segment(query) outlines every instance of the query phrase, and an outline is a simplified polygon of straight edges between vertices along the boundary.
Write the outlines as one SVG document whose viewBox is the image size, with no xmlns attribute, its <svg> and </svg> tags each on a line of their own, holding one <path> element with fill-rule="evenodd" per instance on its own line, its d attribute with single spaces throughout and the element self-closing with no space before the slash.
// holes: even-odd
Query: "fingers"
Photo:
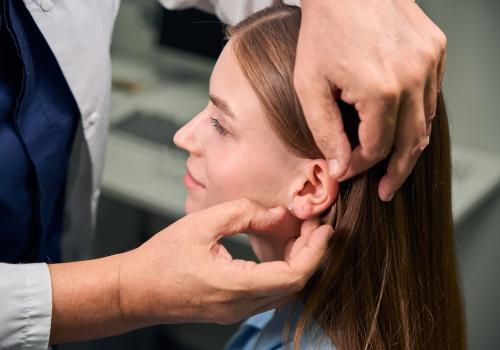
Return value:
<svg viewBox="0 0 500 350">
<path fill-rule="evenodd" d="M 347 136 L 344 131 L 342 117 L 334 96 L 330 83 L 324 78 L 312 79 L 309 74 L 304 78 L 301 76 L 307 75 L 300 68 L 296 68 L 294 79 L 295 86 L 308 126 L 311 131 L 315 141 L 325 157 L 329 160 L 330 170 L 330 175 L 336 178 L 341 177 L 345 172 L 350 159 L 351 149 Z"/>
<path fill-rule="evenodd" d="M 381 200 L 386 201 L 390 201 L 393 197 L 396 190 L 400 188 L 412 170 L 421 154 L 429 143 L 429 138 L 424 109 L 421 98 L 415 98 L 404 103 L 401 112 L 400 120 L 398 126 L 397 134 L 394 151 L 389 160 L 387 172 L 380 181 L 378 189 L 378 193 Z"/>
<path fill-rule="evenodd" d="M 291 255 L 288 263 L 292 271 L 302 278 L 301 279 L 297 291 L 301 289 L 316 270 L 325 255 L 328 245 L 328 243 L 334 232 L 332 227 L 329 225 L 322 225 L 312 232 L 306 244 L 298 250 L 296 252 L 292 257 Z"/>
<path fill-rule="evenodd" d="M 333 228 L 328 225 L 322 225 L 313 231 L 305 243 L 286 261 L 278 261 L 262 263 L 254 265 L 248 265 L 248 269 L 240 272 L 237 277 L 244 290 L 269 296 L 285 296 L 301 290 L 312 275 L 316 271 L 326 252 L 329 240 L 333 234 Z"/>
<path fill-rule="evenodd" d="M 385 86 L 378 95 L 373 95 L 370 100 L 362 104 L 358 104 L 358 112 L 360 120 L 358 128 L 358 134 L 359 144 L 353 151 L 350 164 L 345 174 L 340 181 L 350 178 L 370 168 L 381 160 L 386 158 L 392 150 L 397 124 L 400 100 L 400 95 L 396 88 L 391 88 L 389 84 Z"/>
<path fill-rule="evenodd" d="M 243 199 L 233 201 L 224 203 L 187 216 L 182 220 L 186 226 L 186 232 L 193 232 L 199 235 L 200 242 L 206 244 L 210 243 L 220 238 L 238 233 L 252 231 L 258 232 L 268 230 L 281 222 L 285 215 L 285 209 L 280 207 L 267 209 L 249 200 Z"/>
<path fill-rule="evenodd" d="M 439 60 L 435 66 L 431 65 L 430 70 L 423 94 L 423 107 L 420 99 L 417 94 L 413 91 L 414 98 L 410 95 L 403 104 L 400 113 L 400 120 L 397 130 L 397 137 L 394 151 L 389 161 L 386 175 L 381 179 L 378 189 L 378 193 L 381 200 L 387 201 L 392 199 L 396 190 L 400 188 L 413 169 L 421 154 L 428 145 L 430 141 L 430 136 L 432 128 L 432 122 L 436 115 L 437 99 L 444 76 L 446 60 L 446 36 L 440 30 L 435 50 L 439 52 Z"/>
<path fill-rule="evenodd" d="M 288 261 L 297 254 L 297 252 L 301 250 L 307 243 L 312 233 L 320 226 L 320 221 L 318 217 L 313 219 L 304 221 L 301 226 L 301 232 L 299 237 L 294 238 L 289 241 L 285 250 L 284 256 L 284 260 Z"/>
</svg>

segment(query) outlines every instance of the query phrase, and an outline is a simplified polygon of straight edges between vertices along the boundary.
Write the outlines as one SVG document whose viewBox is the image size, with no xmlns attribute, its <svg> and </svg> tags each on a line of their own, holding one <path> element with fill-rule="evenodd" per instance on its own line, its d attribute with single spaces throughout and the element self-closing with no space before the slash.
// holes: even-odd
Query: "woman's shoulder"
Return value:
<svg viewBox="0 0 500 350">
<path fill-rule="evenodd" d="M 270 310 L 247 319 L 242 325 L 237 333 L 230 340 L 225 349 L 228 350 L 293 350 L 294 345 L 292 340 L 296 324 L 302 309 L 302 305 L 289 304 L 278 310 Z M 306 327 L 300 341 L 299 350 L 332 350 L 336 349 L 334 345 L 330 339 L 315 322 L 311 322 Z M 286 323 L 290 321 L 290 328 L 287 339 L 283 336 Z"/>
<path fill-rule="evenodd" d="M 310 322 L 307 326 L 300 340 L 299 350 L 336 350 L 336 348 L 332 341 L 323 331 L 319 325 L 315 322 Z M 293 346 L 288 348 L 293 350 Z M 282 348 L 286 350 L 286 347 Z"/>
</svg>

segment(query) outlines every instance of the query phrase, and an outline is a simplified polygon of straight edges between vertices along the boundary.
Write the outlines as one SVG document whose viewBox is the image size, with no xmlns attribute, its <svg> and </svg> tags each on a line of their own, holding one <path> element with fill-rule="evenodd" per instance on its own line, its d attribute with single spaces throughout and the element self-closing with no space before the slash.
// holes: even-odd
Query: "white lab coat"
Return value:
<svg viewBox="0 0 500 350">
<path fill-rule="evenodd" d="M 25 4 L 52 50 L 75 98 L 81 114 L 81 122 L 78 128 L 70 161 L 66 198 L 62 250 L 64 260 L 77 260 L 89 257 L 104 158 L 104 148 L 107 136 L 110 111 L 111 71 L 109 50 L 114 22 L 119 8 L 120 0 L 24 0 Z M 47 349 L 50 330 L 52 303 L 50 275 L 46 264 L 13 265 L 0 263 L 0 349 Z M 184 8 L 192 6 L 214 13 L 227 23 L 235 24 L 250 14 L 272 4 L 274 0 L 160 0 L 167 8 Z"/>
</svg>

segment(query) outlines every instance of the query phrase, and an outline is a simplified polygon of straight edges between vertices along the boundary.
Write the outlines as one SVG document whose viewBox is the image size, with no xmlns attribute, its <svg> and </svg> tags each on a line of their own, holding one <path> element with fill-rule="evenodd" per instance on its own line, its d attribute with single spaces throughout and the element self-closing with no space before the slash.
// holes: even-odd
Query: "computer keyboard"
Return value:
<svg viewBox="0 0 500 350">
<path fill-rule="evenodd" d="M 116 122 L 111 125 L 111 130 L 125 133 L 139 138 L 143 140 L 167 147 L 171 150 L 175 151 L 184 152 L 177 148 L 173 142 L 173 138 L 177 130 L 181 128 L 183 124 L 179 122 L 175 121 L 175 117 L 165 114 L 139 110 L 135 110 L 122 119 Z"/>
</svg>

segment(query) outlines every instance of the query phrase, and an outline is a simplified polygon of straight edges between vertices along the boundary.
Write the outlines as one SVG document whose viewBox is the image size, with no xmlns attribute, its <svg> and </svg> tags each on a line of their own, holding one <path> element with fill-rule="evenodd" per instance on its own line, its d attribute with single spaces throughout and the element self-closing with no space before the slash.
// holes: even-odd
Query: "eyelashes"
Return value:
<svg viewBox="0 0 500 350">
<path fill-rule="evenodd" d="M 227 131 L 220 123 L 218 119 L 214 117 L 210 117 L 211 123 L 214 128 L 219 134 L 224 135 L 228 132 Z"/>
</svg>

